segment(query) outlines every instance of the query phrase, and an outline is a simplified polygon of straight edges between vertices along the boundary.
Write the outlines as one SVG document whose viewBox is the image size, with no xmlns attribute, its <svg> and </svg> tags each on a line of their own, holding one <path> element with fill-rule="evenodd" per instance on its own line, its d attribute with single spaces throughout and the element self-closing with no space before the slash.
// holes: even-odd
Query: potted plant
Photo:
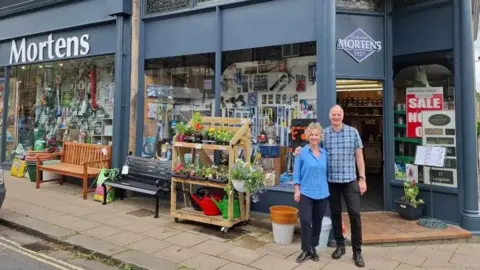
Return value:
<svg viewBox="0 0 480 270">
<path fill-rule="evenodd" d="M 233 187 L 239 192 L 249 192 L 251 195 L 254 202 L 258 201 L 258 196 L 265 187 L 265 175 L 262 167 L 260 166 L 252 165 L 241 160 L 238 158 L 231 171 L 231 176 Z"/>
<path fill-rule="evenodd" d="M 182 164 L 178 164 L 173 170 L 173 174 L 171 174 L 175 177 L 186 178 L 188 178 L 189 174 L 189 169 L 187 168 Z"/>
<path fill-rule="evenodd" d="M 203 133 L 203 128 L 201 116 L 199 112 L 195 112 L 192 116 L 191 126 L 192 126 L 193 131 L 195 139 L 195 142 L 200 143 L 201 143 L 203 138 L 202 131 Z"/>
<path fill-rule="evenodd" d="M 182 122 L 180 122 L 175 125 L 175 131 L 177 135 L 177 141 L 179 142 L 183 142 L 185 138 L 186 124 Z"/>
<path fill-rule="evenodd" d="M 208 180 L 210 181 L 218 183 L 227 183 L 228 181 L 228 167 L 223 165 L 221 165 L 216 168 L 216 172 L 213 178 Z"/>
<path fill-rule="evenodd" d="M 419 193 L 419 189 L 417 185 L 416 181 L 405 181 L 403 185 L 404 192 L 404 196 L 402 196 L 400 200 L 395 201 L 396 205 L 396 209 L 400 216 L 405 219 L 410 220 L 415 220 L 419 218 L 423 213 L 424 205 L 424 201 L 421 199 L 416 199 Z"/>
<path fill-rule="evenodd" d="M 202 164 L 198 163 L 197 162 L 193 169 L 195 174 L 191 175 L 191 178 L 199 180 L 205 180 L 203 173 L 204 167 Z"/>
<path fill-rule="evenodd" d="M 185 125 L 184 137 L 184 141 L 192 143 L 195 142 L 194 131 L 192 127 L 188 125 Z"/>
</svg>

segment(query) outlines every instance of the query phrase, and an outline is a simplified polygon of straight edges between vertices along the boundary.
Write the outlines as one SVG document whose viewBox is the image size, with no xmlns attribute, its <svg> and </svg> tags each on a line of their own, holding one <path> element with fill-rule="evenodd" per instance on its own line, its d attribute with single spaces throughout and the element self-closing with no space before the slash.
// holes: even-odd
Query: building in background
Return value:
<svg viewBox="0 0 480 270">
<path fill-rule="evenodd" d="M 20 145 L 34 145 L 41 126 L 46 132 L 57 121 L 73 122 L 76 118 L 91 143 L 113 143 L 114 165 L 119 166 L 129 150 L 140 156 L 153 156 L 162 152 L 162 146 L 173 136 L 175 123 L 189 120 L 194 110 L 213 116 L 251 118 L 254 139 L 263 131 L 287 152 L 291 141 L 290 126 L 316 120 L 327 126 L 330 106 L 339 103 L 345 107 L 345 122 L 358 128 L 364 142 L 369 191 L 362 200 L 362 211 L 395 210 L 395 203 L 403 194 L 402 187 L 419 145 L 440 145 L 448 147 L 447 167 L 442 169 L 417 168 L 421 198 L 426 202 L 426 214 L 480 233 L 477 170 L 477 158 L 474 53 L 472 31 L 477 37 L 479 10 L 478 1 L 456 0 L 415 1 L 395 0 L 294 0 L 249 1 L 201 0 L 142 0 L 132 8 L 140 11 L 134 25 L 135 43 L 133 47 L 130 29 L 132 0 L 105 0 L 63 1 L 43 0 L 44 6 L 30 6 L 27 1 L 6 11 L 0 8 L 0 62 L 5 69 L 3 109 L 2 146 L 3 161 L 8 160 L 9 153 Z M 287 178 L 278 178 L 252 207 L 253 211 L 266 212 L 272 204 L 294 205 L 292 185 Z M 435 110 L 451 119 L 442 129 L 421 121 L 421 115 L 435 114 Z M 76 112 L 87 98 L 86 104 L 107 108 L 105 113 L 86 109 L 92 118 L 85 121 Z M 292 158 L 279 158 L 270 166 L 278 175 L 291 169 Z M 96 68 L 98 100 L 93 102 L 88 72 Z M 43 123 L 41 106 L 44 95 L 56 105 Z M 138 93 L 130 95 L 130 70 L 138 70 Z M 128 149 L 128 123 L 134 123 L 135 140 L 134 149 Z M 130 100 L 135 100 L 135 122 L 130 121 Z M 85 66 L 83 75 L 78 78 L 68 70 L 77 70 Z M 88 50 L 81 46 L 83 35 L 88 35 Z M 115 138 L 106 137 L 105 125 L 115 134 Z M 130 47 L 135 48 L 132 64 L 135 68 L 130 67 Z M 23 38 L 25 38 L 25 55 L 21 55 Z M 59 72 L 62 84 L 55 83 Z M 57 87 L 63 95 L 56 99 Z M 113 111 L 108 112 L 110 98 Z M 67 97 L 69 92 L 73 93 L 70 102 Z M 50 42 L 54 47 L 50 57 Z M 432 203 L 436 210 L 431 214 Z"/>
</svg>

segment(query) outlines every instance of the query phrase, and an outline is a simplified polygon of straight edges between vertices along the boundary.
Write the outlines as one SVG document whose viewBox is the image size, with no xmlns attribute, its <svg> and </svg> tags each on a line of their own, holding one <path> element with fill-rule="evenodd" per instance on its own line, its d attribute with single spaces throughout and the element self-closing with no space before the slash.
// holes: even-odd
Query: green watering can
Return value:
<svg viewBox="0 0 480 270">
<path fill-rule="evenodd" d="M 222 216 L 224 219 L 228 219 L 228 198 L 226 197 L 223 198 L 221 202 L 218 202 L 215 198 L 211 197 L 211 199 L 219 209 L 222 214 Z M 233 204 L 233 218 L 235 219 L 240 217 L 240 212 L 239 203 L 238 199 L 234 199 Z"/>
</svg>

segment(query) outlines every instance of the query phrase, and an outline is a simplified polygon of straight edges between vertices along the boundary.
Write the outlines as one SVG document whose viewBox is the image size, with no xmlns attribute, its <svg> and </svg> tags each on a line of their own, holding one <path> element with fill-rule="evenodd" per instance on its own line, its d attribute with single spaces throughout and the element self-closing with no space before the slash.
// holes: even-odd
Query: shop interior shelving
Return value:
<svg viewBox="0 0 480 270">
<path fill-rule="evenodd" d="M 231 170 L 229 173 L 229 181 L 226 183 L 219 183 L 188 178 L 172 177 L 171 188 L 171 209 L 170 213 L 174 217 L 176 222 L 180 219 L 221 226 L 223 232 L 227 232 L 229 228 L 239 223 L 248 221 L 250 217 L 250 195 L 247 191 L 246 193 L 238 192 L 238 196 L 240 211 L 240 218 L 233 219 L 234 197 L 234 190 L 231 180 Z M 185 164 L 184 154 L 191 153 L 193 163 L 198 159 L 204 165 L 212 165 L 213 162 L 210 156 L 214 150 L 224 151 L 228 151 L 228 164 L 230 171 L 238 157 L 239 150 L 243 149 L 244 153 L 250 153 L 251 147 L 251 123 L 249 119 L 210 117 L 202 117 L 202 125 L 206 128 L 212 127 L 226 129 L 235 132 L 235 135 L 227 145 L 208 144 L 181 142 L 178 141 L 178 134 L 173 137 L 172 169 L 176 167 L 178 163 Z M 191 195 L 193 190 L 194 186 L 204 186 L 231 190 L 225 193 L 228 198 L 228 218 L 224 219 L 222 215 L 214 216 L 208 216 L 199 211 L 194 210 L 187 196 L 186 192 L 183 192 L 183 203 L 177 203 L 177 185 L 181 185 L 183 191 L 188 188 Z M 246 157 L 246 163 L 251 162 Z"/>
</svg>

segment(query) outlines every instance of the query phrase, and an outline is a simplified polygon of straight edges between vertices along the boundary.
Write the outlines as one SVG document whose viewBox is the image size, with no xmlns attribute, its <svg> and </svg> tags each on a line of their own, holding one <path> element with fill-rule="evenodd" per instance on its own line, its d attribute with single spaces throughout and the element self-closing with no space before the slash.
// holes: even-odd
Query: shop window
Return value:
<svg viewBox="0 0 480 270">
<path fill-rule="evenodd" d="M 452 72 L 444 66 L 436 64 L 413 66 L 402 69 L 396 76 L 394 80 L 395 96 L 394 126 L 395 154 L 395 178 L 399 180 L 414 179 L 422 183 L 432 183 L 439 186 L 456 187 L 456 160 L 454 94 L 454 78 Z M 447 148 L 447 157 L 444 170 L 413 165 L 415 158 L 417 146 L 441 146 Z M 442 116 L 437 117 L 450 120 L 433 125 L 429 117 L 433 114 Z"/>
<path fill-rule="evenodd" d="M 383 0 L 337 0 L 336 3 L 338 9 L 351 10 L 362 11 L 366 11 L 383 12 L 384 10 L 385 1 Z"/>
<path fill-rule="evenodd" d="M 423 4 L 436 1 L 437 0 L 393 0 L 393 8 L 396 9 L 405 8 L 416 5 Z"/>
<path fill-rule="evenodd" d="M 146 93 L 143 146 L 142 155 L 149 157 L 166 155 L 165 147 L 166 143 L 170 142 L 175 134 L 175 125 L 180 122 L 187 123 L 191 120 L 194 112 L 199 112 L 204 116 L 213 116 L 214 112 L 215 87 L 214 78 L 215 70 L 214 66 L 215 58 L 213 53 L 205 54 L 146 60 L 145 80 Z M 162 144 L 164 147 L 162 152 Z"/>
<path fill-rule="evenodd" d="M 11 67 L 11 71 L 6 143 L 7 161 L 30 150 L 41 150 L 54 149 L 61 150 L 64 141 L 74 141 L 84 143 L 111 145 L 113 138 L 113 105 L 114 83 L 114 56 L 108 56 L 99 57 Z"/>
<path fill-rule="evenodd" d="M 171 12 L 188 8 L 192 7 L 192 0 L 146 0 L 145 3 L 146 7 L 145 8 L 145 13 L 147 14 L 164 13 Z"/>
<path fill-rule="evenodd" d="M 286 170 L 291 170 L 291 159 L 287 159 L 287 148 L 291 141 L 304 143 L 301 135 L 296 132 L 290 137 L 289 128 L 298 125 L 298 119 L 310 119 L 315 122 L 317 109 L 316 105 L 317 96 L 316 87 L 316 42 L 299 43 L 223 52 L 222 58 L 222 88 L 220 109 L 222 117 L 247 118 L 251 119 L 252 140 L 257 143 L 270 143 L 279 146 L 280 154 L 278 159 L 263 159 L 264 167 L 267 171 L 275 170 L 276 180 L 268 185 L 283 185 L 291 188 L 291 182 L 280 182 L 279 175 Z"/>
</svg>

